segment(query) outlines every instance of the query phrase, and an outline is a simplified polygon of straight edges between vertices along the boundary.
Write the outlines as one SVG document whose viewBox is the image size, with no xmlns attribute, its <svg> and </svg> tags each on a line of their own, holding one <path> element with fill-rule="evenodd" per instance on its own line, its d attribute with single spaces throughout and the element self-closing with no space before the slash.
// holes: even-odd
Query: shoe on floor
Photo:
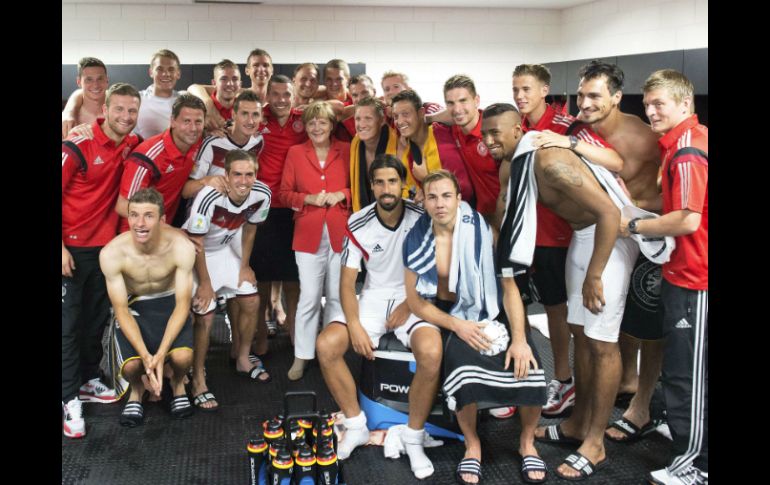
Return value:
<svg viewBox="0 0 770 485">
<path fill-rule="evenodd" d="M 647 476 L 648 482 L 658 485 L 704 485 L 708 483 L 708 474 L 703 472 L 694 466 L 690 465 L 681 472 L 677 474 L 673 474 L 666 468 L 650 472 Z"/>
<path fill-rule="evenodd" d="M 565 384 L 556 379 L 552 379 L 548 385 L 547 390 L 547 402 L 542 408 L 542 416 L 551 417 L 559 416 L 568 409 L 574 406 L 575 398 L 574 377 L 570 383 Z"/>
<path fill-rule="evenodd" d="M 84 437 L 86 433 L 85 424 L 82 411 L 82 403 L 77 396 L 66 403 L 62 400 L 63 414 L 63 429 L 64 435 L 70 438 L 79 438 Z"/>
<path fill-rule="evenodd" d="M 79 390 L 79 394 L 80 400 L 84 402 L 109 404 L 117 401 L 118 397 L 116 391 L 110 388 L 97 377 L 90 380 L 81 386 Z"/>
</svg>

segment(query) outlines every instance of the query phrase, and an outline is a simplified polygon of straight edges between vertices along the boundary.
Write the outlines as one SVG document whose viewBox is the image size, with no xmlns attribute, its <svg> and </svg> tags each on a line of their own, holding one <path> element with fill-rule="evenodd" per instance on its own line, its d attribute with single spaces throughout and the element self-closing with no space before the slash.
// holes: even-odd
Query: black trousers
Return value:
<svg viewBox="0 0 770 485">
<path fill-rule="evenodd" d="M 708 473 L 708 291 L 691 290 L 673 285 L 664 279 L 661 288 L 664 336 L 666 340 L 661 380 L 669 427 L 673 438 L 674 457 L 668 468 L 671 473 L 675 474 L 692 465 Z"/>
<path fill-rule="evenodd" d="M 66 402 L 77 395 L 80 387 L 83 383 L 99 375 L 99 364 L 103 353 L 101 342 L 102 335 L 110 316 L 110 306 L 104 277 L 101 271 L 98 260 L 101 247 L 84 248 L 74 247 L 67 247 L 74 259 L 76 268 L 73 272 L 73 277 L 62 277 L 62 400 Z"/>
</svg>

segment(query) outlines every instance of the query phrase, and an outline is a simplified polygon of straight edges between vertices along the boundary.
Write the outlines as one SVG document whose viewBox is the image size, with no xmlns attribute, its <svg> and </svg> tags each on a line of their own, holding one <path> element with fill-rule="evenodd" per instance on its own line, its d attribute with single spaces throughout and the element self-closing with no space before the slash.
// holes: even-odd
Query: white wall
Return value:
<svg viewBox="0 0 770 485">
<path fill-rule="evenodd" d="M 257 47 L 268 50 L 276 63 L 297 63 L 311 61 L 321 64 L 334 57 L 367 64 L 367 73 L 377 82 L 384 71 L 392 69 L 409 73 L 411 84 L 425 100 L 442 101 L 442 84 L 450 75 L 462 72 L 474 78 L 484 105 L 497 101 L 511 100 L 510 75 L 515 64 L 535 62 L 542 63 L 594 57 L 708 47 L 708 0 L 602 0 L 560 11 L 531 9 L 388 7 L 294 7 L 239 5 L 219 5 L 62 3 L 62 63 L 72 64 L 84 56 L 95 56 L 110 64 L 148 63 L 150 54 L 161 48 L 169 48 L 178 54 L 183 63 L 215 63 L 226 57 L 242 65 L 248 52 Z"/>
</svg>

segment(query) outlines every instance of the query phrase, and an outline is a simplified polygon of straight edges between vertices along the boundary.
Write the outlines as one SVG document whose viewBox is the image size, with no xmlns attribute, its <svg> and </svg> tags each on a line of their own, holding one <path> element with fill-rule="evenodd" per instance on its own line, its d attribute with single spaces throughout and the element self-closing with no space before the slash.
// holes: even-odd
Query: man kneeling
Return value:
<svg viewBox="0 0 770 485">
<path fill-rule="evenodd" d="M 340 296 L 344 315 L 337 315 L 318 337 L 316 347 L 323 376 L 332 395 L 346 417 L 344 423 L 347 431 L 339 444 L 338 458 L 347 459 L 355 448 L 368 442 L 369 431 L 366 425 L 366 418 L 357 401 L 355 382 L 343 358 L 346 351 L 352 344 L 354 351 L 370 360 L 374 359 L 373 351 L 385 333 L 394 330 L 397 338 L 414 353 L 417 366 L 409 391 L 409 422 L 402 438 L 415 476 L 421 479 L 431 475 L 435 469 L 423 450 L 425 435 L 424 424 L 430 412 L 436 395 L 442 350 L 440 335 L 437 328 L 410 316 L 404 293 L 404 270 L 400 256 L 405 236 L 423 213 L 422 209 L 410 201 L 401 199 L 402 188 L 406 179 L 406 168 L 395 156 L 382 154 L 376 157 L 369 170 L 369 181 L 376 201 L 350 216 L 342 256 L 342 268 L 340 280 Z M 355 284 L 362 256 L 366 262 L 367 274 L 360 301 L 356 299 Z"/>
<path fill-rule="evenodd" d="M 481 481 L 481 445 L 476 428 L 477 410 L 513 405 L 521 406 L 522 428 L 519 451 L 522 458 L 522 477 L 526 482 L 539 483 L 545 480 L 545 464 L 539 457 L 534 445 L 534 433 L 542 406 L 546 401 L 546 384 L 543 370 L 539 366 L 526 332 L 523 305 L 512 275 L 503 274 L 504 306 L 511 323 L 512 343 L 504 324 L 491 320 L 499 315 L 498 295 L 493 256 L 492 231 L 487 222 L 460 197 L 458 181 L 450 171 L 439 170 L 429 174 L 423 181 L 426 215 L 419 220 L 407 237 L 404 245 L 405 281 L 409 307 L 416 316 L 441 327 L 444 344 L 444 376 L 443 389 L 449 409 L 456 411 L 458 423 L 464 435 L 466 452 L 456 471 L 458 481 L 466 485 Z"/>
<path fill-rule="evenodd" d="M 142 399 L 145 389 L 141 376 L 147 375 L 151 392 L 160 398 L 163 382 L 164 366 L 168 360 L 172 371 L 170 382 L 174 397 L 171 403 L 171 414 L 176 418 L 186 418 L 192 414 L 192 408 L 185 392 L 183 379 L 192 362 L 192 326 L 189 318 L 195 257 L 194 246 L 184 233 L 165 224 L 163 197 L 153 187 L 136 192 L 128 202 L 128 221 L 130 230 L 116 237 L 104 247 L 100 254 L 100 262 L 119 331 L 114 334 L 120 368 L 119 376 L 126 378 L 131 386 L 130 396 L 120 419 L 121 425 L 133 427 L 143 422 Z"/>
</svg>

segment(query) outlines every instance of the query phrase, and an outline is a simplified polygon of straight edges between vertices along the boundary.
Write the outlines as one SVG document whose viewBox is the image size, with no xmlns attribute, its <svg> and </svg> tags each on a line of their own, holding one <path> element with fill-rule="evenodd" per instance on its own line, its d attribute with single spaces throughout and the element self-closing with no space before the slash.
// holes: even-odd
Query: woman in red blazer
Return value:
<svg viewBox="0 0 770 485">
<path fill-rule="evenodd" d="M 288 374 L 289 380 L 299 380 L 302 376 L 307 362 L 315 357 L 315 343 L 320 319 L 321 299 L 325 287 L 326 302 L 323 322 L 324 326 L 342 314 L 339 295 L 340 256 L 351 203 L 349 184 L 349 144 L 330 138 L 337 120 L 330 103 L 319 101 L 311 104 L 303 113 L 302 117 L 309 140 L 302 144 L 291 147 L 288 152 L 284 168 L 279 195 L 281 201 L 295 211 L 294 217 L 295 225 L 292 249 L 294 250 L 300 278 L 300 295 L 296 313 L 294 334 L 295 356 L 294 362 Z"/>
</svg>

